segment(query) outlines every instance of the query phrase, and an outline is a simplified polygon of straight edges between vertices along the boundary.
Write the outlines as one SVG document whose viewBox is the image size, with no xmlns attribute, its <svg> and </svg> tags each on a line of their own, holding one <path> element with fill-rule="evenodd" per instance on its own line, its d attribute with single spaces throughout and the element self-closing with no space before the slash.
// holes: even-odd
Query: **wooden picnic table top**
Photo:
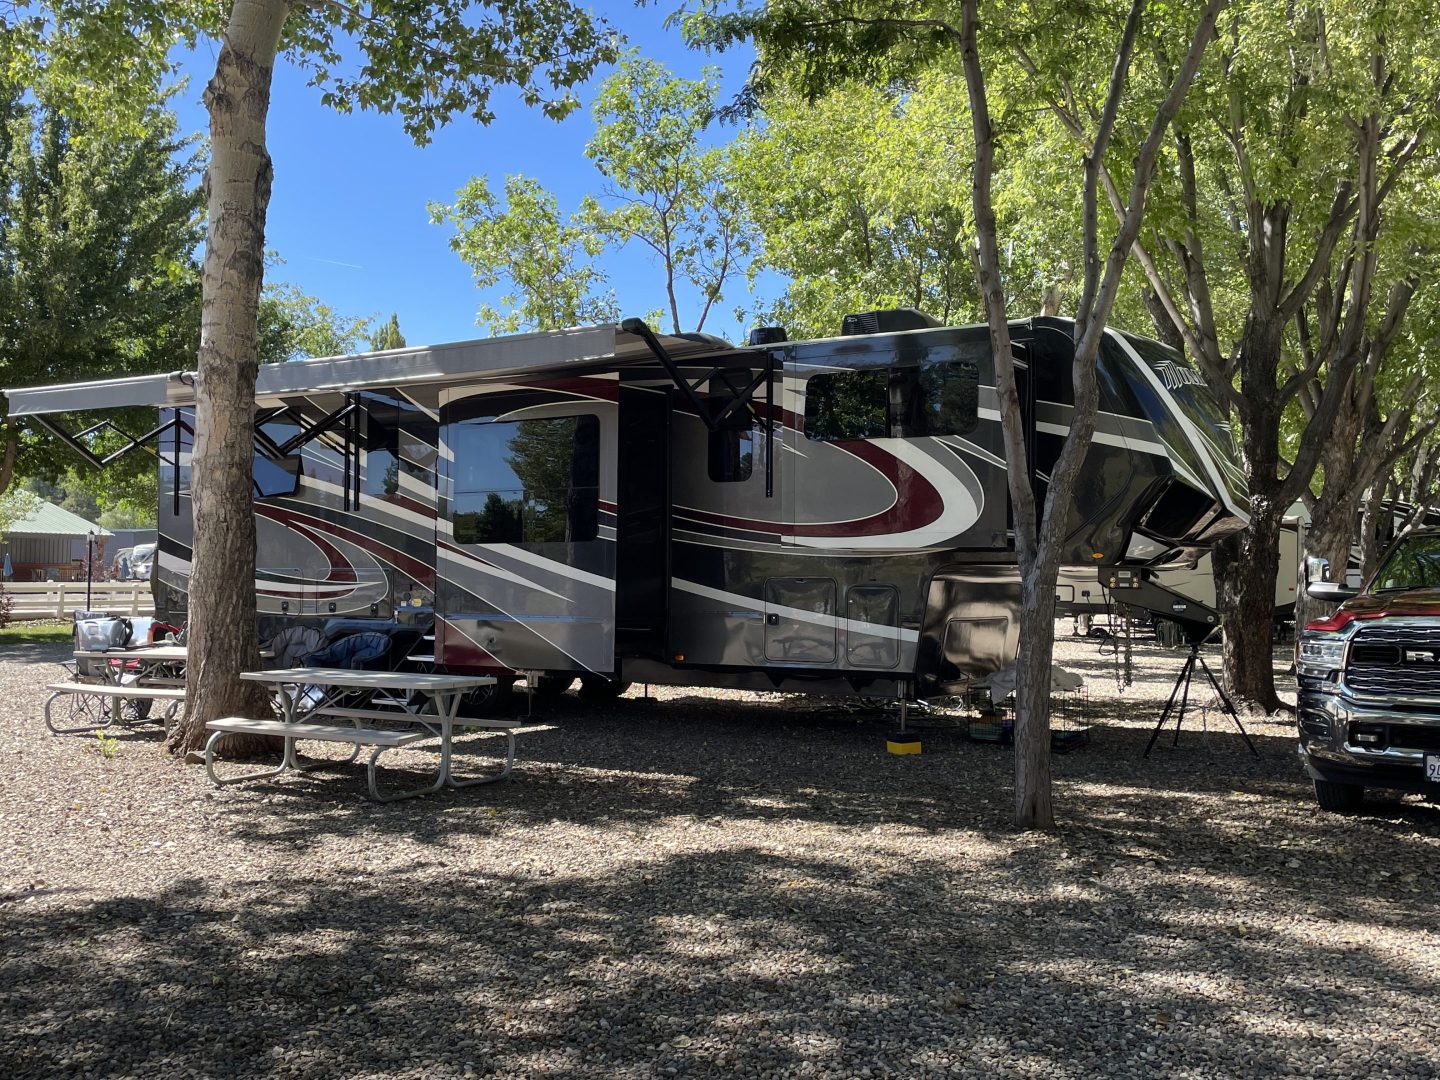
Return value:
<svg viewBox="0 0 1440 1080">
<path fill-rule="evenodd" d="M 275 685 L 298 683 L 319 686 L 340 686 L 371 689 L 412 690 L 431 692 L 469 689 L 480 686 L 493 684 L 496 680 L 491 676 L 471 676 L 372 671 L 336 668 L 303 668 L 294 668 L 241 672 L 240 679 Z"/>
</svg>

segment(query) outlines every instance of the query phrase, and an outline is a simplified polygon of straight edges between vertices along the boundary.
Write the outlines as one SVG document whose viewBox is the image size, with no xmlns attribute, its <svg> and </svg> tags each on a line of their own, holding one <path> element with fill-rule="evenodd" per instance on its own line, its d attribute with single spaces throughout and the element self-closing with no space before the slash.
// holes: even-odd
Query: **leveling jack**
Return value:
<svg viewBox="0 0 1440 1080">
<path fill-rule="evenodd" d="M 889 753 L 899 755 L 917 755 L 922 753 L 922 744 L 920 734 L 907 729 L 909 701 L 903 695 L 899 701 L 899 727 L 887 734 L 886 748 Z"/>
</svg>

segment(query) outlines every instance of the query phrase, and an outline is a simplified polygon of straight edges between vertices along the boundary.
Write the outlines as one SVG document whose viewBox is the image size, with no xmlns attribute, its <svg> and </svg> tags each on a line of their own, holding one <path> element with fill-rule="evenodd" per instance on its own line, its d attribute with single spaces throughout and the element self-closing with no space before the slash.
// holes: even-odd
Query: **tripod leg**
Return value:
<svg viewBox="0 0 1440 1080">
<path fill-rule="evenodd" d="M 1153 731 L 1142 758 L 1147 758 L 1169 718 L 1172 709 L 1176 703 L 1176 699 L 1180 692 L 1182 683 L 1188 684 L 1188 674 L 1192 660 L 1187 658 L 1186 663 L 1172 688 L 1172 693 Z"/>
<path fill-rule="evenodd" d="M 1253 755 L 1259 759 L 1258 751 L 1241 721 L 1235 708 L 1211 670 L 1201 657 L 1200 665 L 1219 698 L 1225 711 L 1235 724 Z"/>
<path fill-rule="evenodd" d="M 1192 653 L 1187 659 L 1186 666 L 1182 669 L 1183 681 L 1183 686 L 1172 746 L 1177 746 L 1185 711 L 1188 705 L 1188 695 L 1191 688 L 1194 670 L 1198 657 L 1198 649 L 1192 649 Z"/>
</svg>

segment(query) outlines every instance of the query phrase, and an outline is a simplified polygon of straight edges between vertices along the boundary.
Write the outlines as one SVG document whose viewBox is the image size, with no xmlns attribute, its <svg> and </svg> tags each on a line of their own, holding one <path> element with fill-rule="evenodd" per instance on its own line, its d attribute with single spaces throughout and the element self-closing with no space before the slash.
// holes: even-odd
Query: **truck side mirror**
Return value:
<svg viewBox="0 0 1440 1080">
<path fill-rule="evenodd" d="M 1329 581 L 1331 570 L 1329 561 L 1321 557 L 1311 556 L 1306 558 L 1306 594 L 1312 598 L 1323 601 L 1337 603 L 1350 599 L 1358 595 L 1359 590 L 1339 583 Z"/>
</svg>

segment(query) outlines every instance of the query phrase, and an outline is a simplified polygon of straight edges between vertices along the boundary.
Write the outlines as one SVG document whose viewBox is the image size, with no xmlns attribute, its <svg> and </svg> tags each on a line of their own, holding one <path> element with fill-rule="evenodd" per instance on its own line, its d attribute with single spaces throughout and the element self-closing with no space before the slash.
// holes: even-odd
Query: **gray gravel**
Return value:
<svg viewBox="0 0 1440 1080">
<path fill-rule="evenodd" d="M 360 768 L 213 791 L 199 769 L 166 758 L 153 727 L 120 734 L 110 757 L 91 738 L 51 738 L 40 723 L 41 687 L 63 651 L 43 646 L 0 654 L 0 1077 L 596 1077 L 1428 1077 L 1440 1075 L 1438 1028 L 1440 809 L 1411 798 L 1376 798 L 1363 818 L 1322 816 L 1310 802 L 1287 724 L 1250 719 L 1263 758 L 1254 762 L 1224 718 L 1196 715 L 1147 762 L 1138 756 L 1182 656 L 1137 645 L 1135 685 L 1117 695 L 1111 663 L 1091 643 L 1064 641 L 1062 659 L 1088 676 L 1093 742 L 1054 761 L 1061 829 L 1047 836 L 1010 830 L 1011 751 L 965 741 L 950 718 L 930 720 L 923 757 L 887 756 L 882 713 L 791 697 L 670 691 L 595 713 L 570 702 L 521 735 L 523 767 L 513 782 L 381 807 L 366 802 Z"/>
</svg>

